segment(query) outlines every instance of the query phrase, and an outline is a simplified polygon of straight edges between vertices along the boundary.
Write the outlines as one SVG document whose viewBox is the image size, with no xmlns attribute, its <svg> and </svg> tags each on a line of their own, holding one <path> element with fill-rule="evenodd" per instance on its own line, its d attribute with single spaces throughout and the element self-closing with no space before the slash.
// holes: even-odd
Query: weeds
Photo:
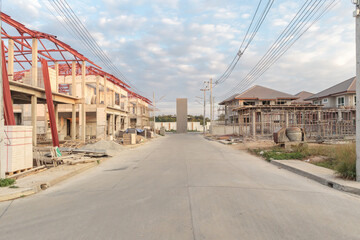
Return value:
<svg viewBox="0 0 360 240">
<path fill-rule="evenodd" d="M 13 179 L 0 179 L 0 187 L 7 187 L 13 185 L 15 182 L 15 180 Z"/>
<path fill-rule="evenodd" d="M 287 150 L 279 147 L 275 147 L 268 149 L 249 149 L 249 151 L 264 158 L 268 161 L 273 160 L 279 160 L 296 159 L 301 160 L 315 156 L 320 156 L 324 157 L 324 160 L 317 162 L 310 162 L 313 164 L 335 170 L 338 175 L 343 178 L 348 179 L 356 179 L 356 147 L 354 143 L 351 144 L 327 145 L 316 145 L 309 146 L 306 144 L 296 146 L 292 146 L 292 148 Z"/>
<path fill-rule="evenodd" d="M 336 161 L 335 170 L 340 176 L 346 179 L 355 179 L 356 177 L 356 145 L 354 144 L 345 144 L 347 145 L 342 145 L 336 146 L 335 157 Z"/>
</svg>

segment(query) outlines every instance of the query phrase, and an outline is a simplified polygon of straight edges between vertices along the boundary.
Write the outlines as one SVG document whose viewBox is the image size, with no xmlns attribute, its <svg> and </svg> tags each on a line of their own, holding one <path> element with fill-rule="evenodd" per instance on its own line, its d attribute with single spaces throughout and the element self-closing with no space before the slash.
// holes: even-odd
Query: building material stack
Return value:
<svg viewBox="0 0 360 240">
<path fill-rule="evenodd" d="M 29 169 L 33 167 L 33 156 L 32 133 L 32 126 L 5 126 L 5 145 L 6 167 L 6 172 L 11 174 L 23 170 Z"/>
<path fill-rule="evenodd" d="M 136 144 L 136 134 L 132 133 L 125 133 L 123 136 L 123 144 L 126 145 L 132 145 Z"/>
</svg>

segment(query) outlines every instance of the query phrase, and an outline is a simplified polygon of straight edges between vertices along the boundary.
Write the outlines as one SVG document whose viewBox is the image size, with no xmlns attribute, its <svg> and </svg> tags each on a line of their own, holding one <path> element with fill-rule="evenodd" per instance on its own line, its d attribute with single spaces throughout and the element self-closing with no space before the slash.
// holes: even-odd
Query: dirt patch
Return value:
<svg viewBox="0 0 360 240">
<path fill-rule="evenodd" d="M 235 149 L 241 150 L 254 149 L 260 148 L 263 149 L 274 147 L 276 144 L 271 140 L 261 140 L 257 141 L 248 141 L 236 144 L 231 146 Z"/>
</svg>

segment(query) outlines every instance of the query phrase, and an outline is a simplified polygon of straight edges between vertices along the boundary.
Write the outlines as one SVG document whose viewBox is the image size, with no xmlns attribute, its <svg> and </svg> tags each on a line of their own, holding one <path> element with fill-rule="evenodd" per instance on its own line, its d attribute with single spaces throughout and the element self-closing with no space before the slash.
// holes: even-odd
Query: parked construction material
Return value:
<svg viewBox="0 0 360 240">
<path fill-rule="evenodd" d="M 84 150 L 99 151 L 100 154 L 100 151 L 105 151 L 107 155 L 114 156 L 118 155 L 123 149 L 123 146 L 113 141 L 112 141 L 101 140 L 96 143 L 92 144 L 88 144 L 80 149 Z"/>
<path fill-rule="evenodd" d="M 32 134 L 32 126 L 4 126 L 5 136 L 5 146 L 6 166 L 5 171 L 10 174 L 19 171 L 29 169 L 33 167 L 33 157 Z"/>
<path fill-rule="evenodd" d="M 126 133 L 128 134 L 124 134 L 123 137 L 123 144 L 126 145 L 132 145 L 136 144 L 136 134 L 130 133 Z"/>
</svg>

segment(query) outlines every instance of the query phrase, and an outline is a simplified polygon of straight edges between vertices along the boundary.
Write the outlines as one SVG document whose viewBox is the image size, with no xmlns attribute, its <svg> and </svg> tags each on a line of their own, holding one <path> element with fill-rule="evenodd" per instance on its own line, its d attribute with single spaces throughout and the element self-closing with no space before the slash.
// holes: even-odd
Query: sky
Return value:
<svg viewBox="0 0 360 240">
<path fill-rule="evenodd" d="M 201 87 L 211 78 L 215 79 L 223 73 L 237 52 L 259 1 L 243 0 L 150 0 L 68 0 L 69 4 L 101 47 L 120 70 L 144 95 L 152 100 L 154 92 L 158 115 L 176 113 L 176 98 L 188 98 L 188 114 L 202 114 L 203 110 Z M 288 51 L 285 55 L 254 83 L 288 93 L 295 94 L 303 90 L 315 93 L 347 79 L 355 75 L 355 21 L 353 17 L 354 5 L 349 1 L 341 0 L 334 8 L 308 30 Z M 228 80 L 214 89 L 215 102 L 221 102 L 220 98 L 238 83 L 260 59 L 290 21 L 305 1 L 276 0 L 268 15 L 253 41 L 240 60 L 234 71 Z M 78 40 L 68 33 L 61 19 L 53 12 L 47 0 L 3 0 L 2 11 L 31 29 L 53 34 L 101 66 L 101 62 L 86 49 Z"/>
</svg>

